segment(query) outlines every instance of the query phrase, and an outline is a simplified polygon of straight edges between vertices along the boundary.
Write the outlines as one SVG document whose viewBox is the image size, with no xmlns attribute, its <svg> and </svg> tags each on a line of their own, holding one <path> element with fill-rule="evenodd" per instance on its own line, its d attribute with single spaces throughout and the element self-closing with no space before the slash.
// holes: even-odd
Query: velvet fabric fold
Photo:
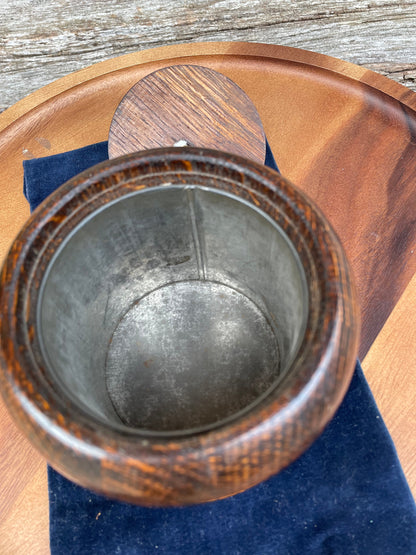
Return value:
<svg viewBox="0 0 416 555">
<path fill-rule="evenodd" d="M 52 555 L 79 554 L 217 554 L 237 555 L 358 554 L 407 555 L 416 554 L 416 507 L 402 470 L 392 441 L 378 410 L 359 363 L 357 362 L 351 385 L 338 411 L 323 433 L 303 455 L 279 474 L 245 492 L 223 500 L 182 508 L 150 509 L 113 501 L 75 485 L 48 467 L 50 511 L 50 542 Z M 107 142 L 102 142 L 70 152 L 24 162 L 24 191 L 32 210 L 57 187 L 73 176 L 108 157 Z M 271 150 L 267 144 L 266 164 L 277 169 Z"/>
</svg>

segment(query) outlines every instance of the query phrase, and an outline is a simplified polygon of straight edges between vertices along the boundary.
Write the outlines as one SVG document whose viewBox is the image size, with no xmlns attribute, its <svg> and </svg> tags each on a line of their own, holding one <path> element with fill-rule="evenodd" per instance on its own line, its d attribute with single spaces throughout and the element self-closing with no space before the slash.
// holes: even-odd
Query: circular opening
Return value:
<svg viewBox="0 0 416 555">
<path fill-rule="evenodd" d="M 107 204 L 77 225 L 59 248 L 49 265 L 42 286 L 38 307 L 38 334 L 44 358 L 53 377 L 75 402 L 107 424 L 154 433 L 187 433 L 211 428 L 234 418 L 261 400 L 285 375 L 298 350 L 306 326 L 308 301 L 305 275 L 296 252 L 281 228 L 267 215 L 242 199 L 220 190 L 190 185 L 168 185 L 134 192 Z"/>
</svg>

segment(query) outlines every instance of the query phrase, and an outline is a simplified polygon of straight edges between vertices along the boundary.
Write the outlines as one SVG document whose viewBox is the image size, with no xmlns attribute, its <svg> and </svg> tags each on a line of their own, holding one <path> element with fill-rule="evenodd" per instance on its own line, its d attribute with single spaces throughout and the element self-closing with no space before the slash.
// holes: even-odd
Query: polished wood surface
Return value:
<svg viewBox="0 0 416 555">
<path fill-rule="evenodd" d="M 113 113 L 126 91 L 138 80 L 156 69 L 175 63 L 195 63 L 213 68 L 234 80 L 251 98 L 259 111 L 268 137 L 283 174 L 315 196 L 337 228 L 353 264 L 363 301 L 364 327 L 369 347 L 396 302 L 401 300 L 383 328 L 388 337 L 381 343 L 381 334 L 363 362 L 374 391 L 381 390 L 389 393 L 375 395 L 382 413 L 395 425 L 391 431 L 411 486 L 416 492 L 416 476 L 413 465 L 414 441 L 414 421 L 408 418 L 408 410 L 415 405 L 416 390 L 410 387 L 402 398 L 402 391 L 385 389 L 390 369 L 385 364 L 386 354 L 394 368 L 396 383 L 408 383 L 414 364 L 414 349 L 410 334 L 414 314 L 416 281 L 410 281 L 415 271 L 414 238 L 408 218 L 415 208 L 411 190 L 414 168 L 411 154 L 415 146 L 412 132 L 416 95 L 409 90 L 365 69 L 328 57 L 299 50 L 268 45 L 215 43 L 175 46 L 137 53 L 106 61 L 66 77 L 34 93 L 0 115 L 0 147 L 2 183 L 0 213 L 1 257 L 29 213 L 22 192 L 22 158 L 60 152 L 106 138 Z M 39 492 L 45 491 L 45 472 L 36 472 L 44 465 L 39 457 L 17 433 L 6 449 L 1 445 L 2 460 L 20 461 L 21 466 L 9 463 L 0 483 L 5 506 L 0 526 L 11 526 L 9 517 L 23 498 L 30 477 L 37 475 Z M 5 410 L 1 407 L 1 434 L 10 438 L 15 432 Z M 393 293 L 385 307 L 386 287 Z M 335 186 L 336 194 L 327 194 L 329 183 Z M 399 264 L 393 264 L 390 257 L 399 253 Z M 47 511 L 46 496 L 40 494 L 39 498 Z M 392 227 L 398 232 L 385 239 Z M 384 290 L 380 289 L 377 281 L 381 276 Z M 46 531 L 40 525 L 39 538 Z M 397 183 L 405 185 L 397 191 Z"/>
<path fill-rule="evenodd" d="M 161 147 L 173 146 L 183 142 L 182 146 L 195 146 L 220 150 L 226 152 L 236 154 L 261 163 L 265 160 L 266 146 L 264 132 L 260 117 L 253 103 L 240 87 L 220 73 L 205 67 L 189 65 L 176 65 L 161 69 L 143 78 L 128 91 L 117 108 L 111 122 L 108 140 L 109 157 L 113 158 L 127 153 Z"/>
<path fill-rule="evenodd" d="M 415 363 L 416 337 L 416 274 L 415 274 L 393 311 L 363 362 L 363 369 L 386 424 L 395 443 L 403 469 L 414 496 L 416 495 L 416 422 L 415 403 L 416 381 Z"/>
</svg>

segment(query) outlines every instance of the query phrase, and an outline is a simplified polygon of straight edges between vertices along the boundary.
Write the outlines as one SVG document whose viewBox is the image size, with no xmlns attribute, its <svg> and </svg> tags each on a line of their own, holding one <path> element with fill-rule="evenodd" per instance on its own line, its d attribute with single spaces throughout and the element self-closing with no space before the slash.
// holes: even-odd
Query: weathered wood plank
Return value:
<svg viewBox="0 0 416 555">
<path fill-rule="evenodd" d="M 157 0 L 142 2 L 99 0 L 92 4 L 86 0 L 80 0 L 76 3 L 69 0 L 10 0 L 0 4 L 0 111 L 42 86 L 62 76 L 97 62 L 131 52 L 163 45 L 197 41 L 226 41 L 235 40 L 282 44 L 328 54 L 379 71 L 416 90 L 416 6 L 413 0 L 394 2 L 387 0 L 366 1 L 362 0 L 300 0 L 296 2 L 271 0 Z"/>
</svg>

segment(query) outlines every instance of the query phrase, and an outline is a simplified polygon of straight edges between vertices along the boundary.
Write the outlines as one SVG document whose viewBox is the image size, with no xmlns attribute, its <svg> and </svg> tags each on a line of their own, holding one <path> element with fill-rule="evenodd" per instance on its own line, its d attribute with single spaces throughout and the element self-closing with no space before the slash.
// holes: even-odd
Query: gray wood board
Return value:
<svg viewBox="0 0 416 555">
<path fill-rule="evenodd" d="M 135 2 L 128 0 L 98 0 L 94 2 L 90 0 L 7 0 L 0 5 L 0 112 L 42 86 L 70 73 L 100 61 L 132 52 L 164 45 L 200 41 L 250 41 L 286 45 L 331 55 L 366 67 L 384 74 L 416 91 L 416 1 L 308 0 L 291 1 L 263 0 L 158 0 Z"/>
</svg>

